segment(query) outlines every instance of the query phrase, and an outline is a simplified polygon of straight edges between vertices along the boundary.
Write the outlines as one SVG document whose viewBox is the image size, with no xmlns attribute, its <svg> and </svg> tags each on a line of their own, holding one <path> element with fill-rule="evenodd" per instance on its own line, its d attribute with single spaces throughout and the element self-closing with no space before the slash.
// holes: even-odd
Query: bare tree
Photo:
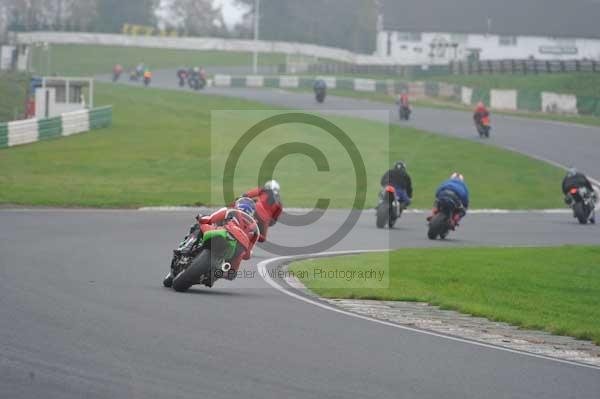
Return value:
<svg viewBox="0 0 600 399">
<path fill-rule="evenodd" d="M 170 13 L 179 23 L 188 35 L 204 36 L 207 35 L 216 35 L 225 33 L 227 29 L 223 17 L 221 7 L 215 7 L 212 0 L 173 0 L 170 5 Z"/>
</svg>

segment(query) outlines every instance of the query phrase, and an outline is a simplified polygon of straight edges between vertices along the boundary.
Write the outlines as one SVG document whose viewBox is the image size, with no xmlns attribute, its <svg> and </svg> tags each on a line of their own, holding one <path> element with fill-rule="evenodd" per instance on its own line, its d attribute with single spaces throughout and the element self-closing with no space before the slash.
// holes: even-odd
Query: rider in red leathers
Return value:
<svg viewBox="0 0 600 399">
<path fill-rule="evenodd" d="M 256 213 L 255 217 L 258 223 L 260 230 L 260 234 L 259 241 L 262 242 L 266 241 L 268 228 L 276 223 L 282 212 L 283 208 L 279 193 L 280 193 L 280 186 L 278 182 L 274 180 L 270 180 L 261 188 L 259 187 L 249 191 L 242 196 L 256 200 Z"/>
</svg>

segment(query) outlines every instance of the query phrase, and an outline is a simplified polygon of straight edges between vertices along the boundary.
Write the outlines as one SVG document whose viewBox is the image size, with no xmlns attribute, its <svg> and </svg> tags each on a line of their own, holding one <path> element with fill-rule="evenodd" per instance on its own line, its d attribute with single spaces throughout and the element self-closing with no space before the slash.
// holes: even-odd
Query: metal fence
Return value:
<svg viewBox="0 0 600 399">
<path fill-rule="evenodd" d="M 600 72 L 600 62 L 591 60 L 568 60 L 564 61 L 556 60 L 547 61 L 527 59 L 523 60 L 509 59 L 504 60 L 485 61 L 469 62 L 465 61 L 457 62 L 451 62 L 449 65 L 449 72 L 453 74 L 528 74 L 551 73 L 578 72 Z"/>
</svg>

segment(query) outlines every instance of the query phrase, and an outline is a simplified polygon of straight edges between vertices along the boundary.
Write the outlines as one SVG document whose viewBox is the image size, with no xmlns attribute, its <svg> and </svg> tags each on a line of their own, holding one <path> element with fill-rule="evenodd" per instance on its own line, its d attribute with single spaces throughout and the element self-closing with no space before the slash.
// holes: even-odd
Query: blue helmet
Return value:
<svg viewBox="0 0 600 399">
<path fill-rule="evenodd" d="M 235 204 L 235 209 L 239 210 L 253 217 L 255 213 L 256 207 L 255 208 L 255 203 L 252 199 L 244 197 L 238 199 Z"/>
</svg>

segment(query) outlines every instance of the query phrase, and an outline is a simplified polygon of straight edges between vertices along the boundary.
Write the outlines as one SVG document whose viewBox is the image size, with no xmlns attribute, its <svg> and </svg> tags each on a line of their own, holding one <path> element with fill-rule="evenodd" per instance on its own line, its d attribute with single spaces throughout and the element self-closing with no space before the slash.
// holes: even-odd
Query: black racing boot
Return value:
<svg viewBox="0 0 600 399">
<path fill-rule="evenodd" d="M 163 285 L 168 288 L 171 288 L 173 283 L 174 276 L 172 271 L 170 271 L 165 277 L 163 280 Z"/>
</svg>

